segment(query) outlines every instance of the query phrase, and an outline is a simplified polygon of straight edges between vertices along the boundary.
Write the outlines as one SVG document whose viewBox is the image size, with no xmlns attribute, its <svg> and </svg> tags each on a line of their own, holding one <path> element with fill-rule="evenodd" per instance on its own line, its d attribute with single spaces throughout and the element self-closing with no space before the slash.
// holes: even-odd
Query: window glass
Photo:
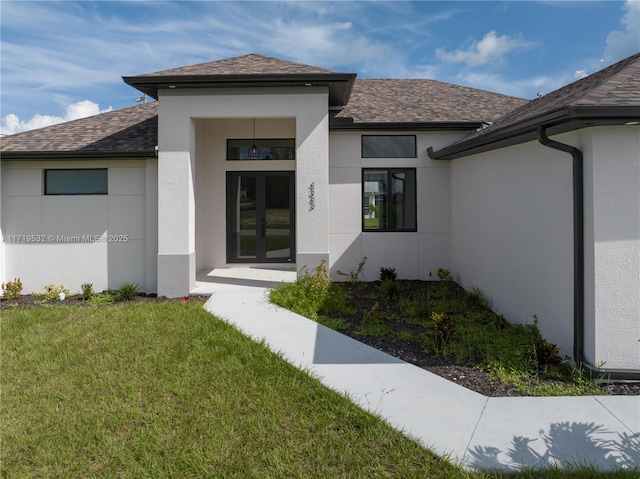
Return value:
<svg viewBox="0 0 640 479">
<path fill-rule="evenodd" d="M 227 160 L 295 160 L 295 139 L 227 139 Z"/>
<path fill-rule="evenodd" d="M 364 169 L 363 174 L 363 231 L 416 231 L 416 176 L 415 169 Z"/>
<path fill-rule="evenodd" d="M 414 158 L 417 156 L 416 151 L 416 135 L 362 135 L 362 158 Z"/>
<path fill-rule="evenodd" d="M 108 176 L 106 167 L 97 169 L 46 169 L 44 172 L 44 195 L 106 195 L 108 192 Z"/>
</svg>

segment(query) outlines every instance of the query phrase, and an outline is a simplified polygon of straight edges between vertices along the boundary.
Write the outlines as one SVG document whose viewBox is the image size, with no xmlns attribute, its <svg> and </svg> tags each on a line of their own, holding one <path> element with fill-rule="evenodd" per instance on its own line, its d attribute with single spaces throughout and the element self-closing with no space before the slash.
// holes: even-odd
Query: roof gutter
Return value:
<svg viewBox="0 0 640 479">
<path fill-rule="evenodd" d="M 612 380 L 640 380 L 640 372 L 634 370 L 622 369 L 599 368 L 589 364 L 584 355 L 584 295 L 585 284 L 584 275 L 584 198 L 583 175 L 583 155 L 581 150 L 573 146 L 555 141 L 548 138 L 546 133 L 547 125 L 539 125 L 536 130 L 537 139 L 544 146 L 571 154 L 573 161 L 573 222 L 574 278 L 574 335 L 573 352 L 574 360 L 585 367 L 595 379 L 600 377 Z"/>
</svg>

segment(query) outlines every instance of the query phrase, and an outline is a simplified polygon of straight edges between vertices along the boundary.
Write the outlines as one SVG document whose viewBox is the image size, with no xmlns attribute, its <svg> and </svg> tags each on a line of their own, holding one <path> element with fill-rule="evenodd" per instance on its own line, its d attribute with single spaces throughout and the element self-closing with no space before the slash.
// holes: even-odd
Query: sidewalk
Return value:
<svg viewBox="0 0 640 479">
<path fill-rule="evenodd" d="M 254 287 L 249 280 L 238 279 L 234 283 L 198 282 L 194 294 L 213 294 L 204 306 L 208 311 L 234 325 L 251 338 L 265 341 L 273 351 L 279 352 L 285 360 L 317 377 L 327 387 L 346 394 L 360 407 L 384 418 L 392 425 L 436 453 L 466 467 L 515 471 L 525 466 L 542 467 L 549 465 L 594 464 L 604 471 L 628 467 L 640 467 L 640 396 L 530 397 L 488 398 L 368 346 L 298 315 L 268 303 L 266 282 Z"/>
</svg>

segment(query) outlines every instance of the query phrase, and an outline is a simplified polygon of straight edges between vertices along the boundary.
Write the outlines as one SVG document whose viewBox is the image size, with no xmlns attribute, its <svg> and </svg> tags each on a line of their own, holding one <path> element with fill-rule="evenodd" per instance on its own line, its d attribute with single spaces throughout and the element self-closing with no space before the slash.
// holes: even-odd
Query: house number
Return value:
<svg viewBox="0 0 640 479">
<path fill-rule="evenodd" d="M 309 186 L 308 189 L 309 209 L 309 211 L 313 211 L 315 208 L 315 185 L 313 181 Z"/>
</svg>

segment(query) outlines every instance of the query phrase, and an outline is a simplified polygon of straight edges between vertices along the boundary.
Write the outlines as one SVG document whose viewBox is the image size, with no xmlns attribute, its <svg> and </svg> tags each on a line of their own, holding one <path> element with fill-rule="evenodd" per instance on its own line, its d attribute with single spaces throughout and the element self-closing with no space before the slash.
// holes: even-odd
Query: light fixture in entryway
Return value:
<svg viewBox="0 0 640 479">
<path fill-rule="evenodd" d="M 256 120 L 254 116 L 253 121 L 253 143 L 251 151 L 251 159 L 253 160 L 257 160 L 258 158 L 258 149 L 256 145 Z"/>
</svg>

